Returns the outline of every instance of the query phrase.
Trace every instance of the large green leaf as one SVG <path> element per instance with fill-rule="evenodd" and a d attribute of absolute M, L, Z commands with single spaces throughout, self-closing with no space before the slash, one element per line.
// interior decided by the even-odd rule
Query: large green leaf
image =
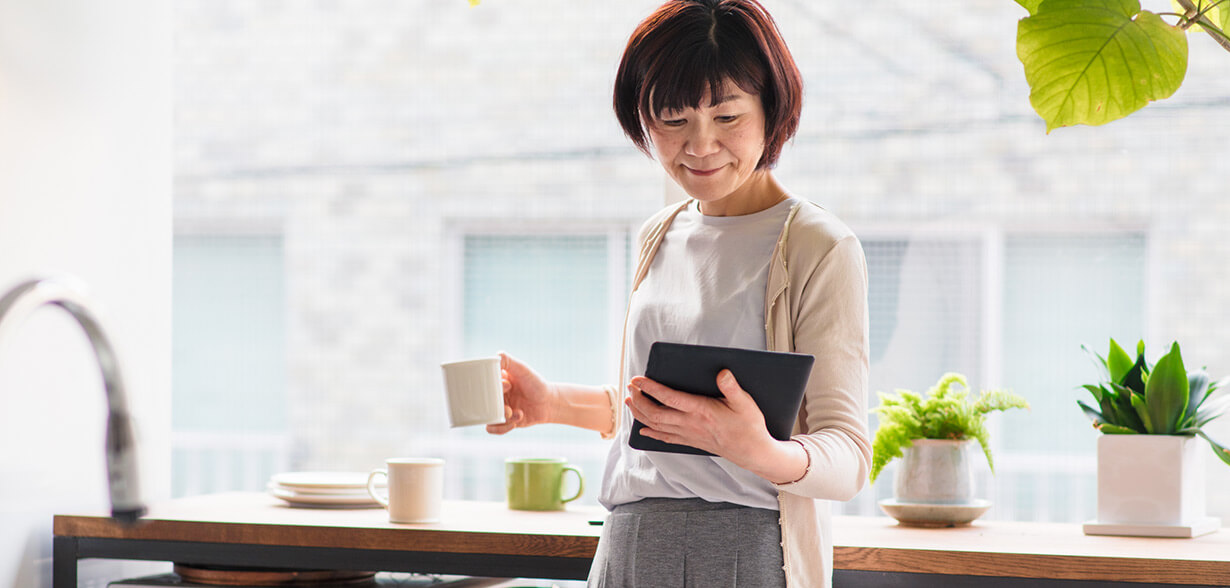
<path fill-rule="evenodd" d="M 1124 379 L 1129 370 L 1133 367 L 1133 360 L 1121 346 L 1112 338 L 1110 341 L 1110 347 L 1107 359 L 1107 364 L 1111 380 L 1118 383 L 1123 383 Z"/>
<path fill-rule="evenodd" d="M 1018 4 L 1019 4 L 1023 7 L 1028 11 L 1030 15 L 1036 14 L 1038 7 L 1042 0 L 1016 0 Z"/>
<path fill-rule="evenodd" d="M 1123 117 L 1144 107 L 1148 102 L 1169 97 L 1181 86 L 1187 67 L 1187 40 L 1183 31 L 1166 23 L 1155 13 L 1140 10 L 1139 0 L 1043 0 L 1033 15 L 1021 20 L 1018 25 L 1017 52 L 1031 90 L 1030 101 L 1035 110 L 1046 122 L 1048 132 L 1059 127 L 1079 124 L 1100 125 Z"/>
<path fill-rule="evenodd" d="M 1179 346 L 1176 341 L 1166 354 L 1159 358 L 1146 384 L 1145 399 L 1154 434 L 1171 434 L 1178 426 L 1185 413 L 1189 399 L 1189 379 L 1183 363 Z"/>

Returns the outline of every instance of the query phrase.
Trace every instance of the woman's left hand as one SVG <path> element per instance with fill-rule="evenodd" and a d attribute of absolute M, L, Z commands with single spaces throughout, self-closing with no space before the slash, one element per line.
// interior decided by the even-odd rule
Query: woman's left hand
<path fill-rule="evenodd" d="M 767 431 L 764 416 L 752 398 L 739 384 L 729 370 L 722 370 L 717 377 L 717 383 L 723 397 L 715 398 L 678 391 L 642 376 L 634 377 L 628 387 L 630 394 L 625 400 L 635 418 L 646 426 L 640 432 L 645 436 L 669 443 L 685 445 L 704 450 L 727 459 L 737 465 L 748 468 L 756 463 L 756 456 L 765 454 L 766 448 L 777 441 Z"/>

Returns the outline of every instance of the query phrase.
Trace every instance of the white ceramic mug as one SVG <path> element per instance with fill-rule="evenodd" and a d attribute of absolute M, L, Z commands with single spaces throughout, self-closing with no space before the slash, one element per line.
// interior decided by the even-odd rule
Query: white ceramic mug
<path fill-rule="evenodd" d="M 448 403 L 451 427 L 503 423 L 505 419 L 500 360 L 498 356 L 446 363 L 442 364 L 443 374 Z"/>
<path fill-rule="evenodd" d="M 443 472 L 444 460 L 436 458 L 391 458 L 386 461 L 386 468 L 373 470 L 368 476 L 367 491 L 374 499 L 388 510 L 390 523 L 419 523 L 436 522 L 440 520 L 443 492 Z M 387 477 L 387 497 L 377 492 L 376 486 L 378 478 Z"/>

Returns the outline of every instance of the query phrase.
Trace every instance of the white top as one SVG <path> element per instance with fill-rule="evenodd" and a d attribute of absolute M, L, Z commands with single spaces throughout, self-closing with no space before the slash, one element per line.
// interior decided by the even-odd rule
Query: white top
<path fill-rule="evenodd" d="M 647 274 L 632 297 L 628 317 L 628 334 L 625 372 L 627 379 L 644 374 L 651 343 L 659 341 L 767 350 L 765 327 L 765 295 L 769 262 L 790 209 L 798 200 L 790 198 L 768 209 L 748 215 L 727 217 L 703 216 L 695 205 L 680 213 L 668 229 Z M 628 408 L 620 407 L 625 412 L 607 460 L 599 502 L 607 508 L 651 497 L 694 498 L 778 510 L 778 491 L 771 483 L 723 458 L 636 450 L 627 445 L 633 419 Z"/>

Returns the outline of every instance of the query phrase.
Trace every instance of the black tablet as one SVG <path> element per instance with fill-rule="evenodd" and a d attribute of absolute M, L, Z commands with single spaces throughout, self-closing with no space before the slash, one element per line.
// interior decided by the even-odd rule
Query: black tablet
<path fill-rule="evenodd" d="M 722 369 L 730 369 L 736 379 L 755 401 L 764 415 L 769 433 L 778 440 L 789 440 L 796 421 L 814 360 L 813 355 L 736 348 L 657 342 L 651 345 L 645 377 L 677 390 L 713 397 L 722 397 L 715 379 Z M 708 452 L 688 446 L 667 443 L 641 435 L 642 423 L 634 420 L 629 440 L 630 447 L 643 450 L 713 456 Z"/>

